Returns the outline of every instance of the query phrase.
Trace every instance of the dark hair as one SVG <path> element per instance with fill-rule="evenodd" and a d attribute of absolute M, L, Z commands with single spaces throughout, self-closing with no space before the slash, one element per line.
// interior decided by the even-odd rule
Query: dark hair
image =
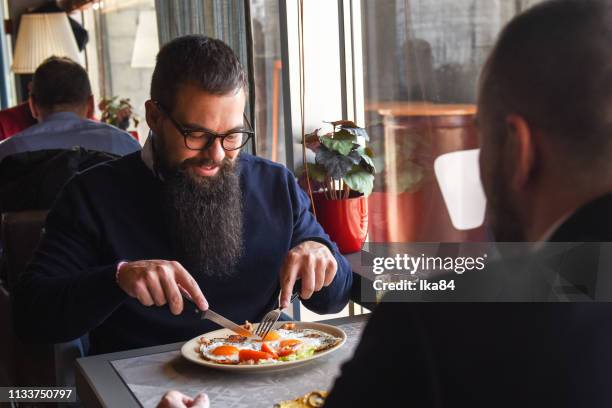
<path fill-rule="evenodd" d="M 208 93 L 221 95 L 247 88 L 246 76 L 243 68 L 236 55 L 228 45 L 219 40 L 199 35 L 187 35 L 173 40 L 165 44 L 159 51 L 151 83 L 151 99 L 156 100 L 170 110 L 174 109 L 174 105 L 178 88 L 186 84 L 194 84 Z"/>
<path fill-rule="evenodd" d="M 501 125 L 506 114 L 515 113 L 524 117 L 530 125 L 543 131 L 562 146 L 577 154 L 584 153 L 583 158 L 595 158 L 594 151 L 610 146 L 612 125 L 612 2 L 604 0 L 552 0 L 533 7 L 510 22 L 502 32 L 484 69 L 480 106 Z"/>
<path fill-rule="evenodd" d="M 62 57 L 52 56 L 43 61 L 37 68 L 34 74 L 33 79 L 31 96 L 38 107 L 48 110 L 57 110 L 58 107 L 79 107 L 86 104 L 91 94 L 91 87 L 87 72 L 81 65 L 66 57 Z"/>

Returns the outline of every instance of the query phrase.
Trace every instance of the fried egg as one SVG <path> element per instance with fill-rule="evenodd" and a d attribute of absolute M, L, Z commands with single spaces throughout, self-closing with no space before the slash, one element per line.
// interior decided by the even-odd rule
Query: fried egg
<path fill-rule="evenodd" d="M 239 364 L 239 351 L 245 349 L 257 350 L 257 344 L 245 341 L 246 342 L 230 342 L 226 339 L 218 338 L 210 339 L 207 344 L 201 344 L 200 351 L 205 359 L 216 362 L 226 364 Z"/>
<path fill-rule="evenodd" d="M 270 331 L 264 340 L 271 347 L 275 349 L 280 349 L 284 347 L 299 348 L 313 348 L 317 351 L 325 350 L 332 347 L 337 344 L 340 340 L 326 333 L 319 331 L 310 329 L 294 330 L 278 329 Z"/>
<path fill-rule="evenodd" d="M 282 350 L 285 355 L 298 353 L 303 350 L 323 351 L 332 347 L 339 343 L 340 339 L 320 331 L 309 329 L 288 330 L 283 328 L 270 331 L 263 341 L 257 340 L 250 340 L 243 337 L 233 335 L 226 338 L 218 338 L 202 340 L 200 351 L 203 358 L 210 361 L 223 364 L 264 364 L 277 363 L 276 354 L 274 359 L 264 359 L 246 362 L 240 358 L 240 350 L 247 350 L 262 351 L 275 354 Z"/>

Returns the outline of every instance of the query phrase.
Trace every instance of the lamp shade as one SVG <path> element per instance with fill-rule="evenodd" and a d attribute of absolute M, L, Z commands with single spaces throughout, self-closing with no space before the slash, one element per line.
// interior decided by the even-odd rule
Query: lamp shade
<path fill-rule="evenodd" d="M 154 68 L 155 64 L 156 56 L 159 50 L 159 44 L 156 17 L 154 10 L 140 11 L 138 22 L 134 44 L 133 52 L 132 56 L 131 67 L 136 68 Z"/>
<path fill-rule="evenodd" d="M 29 74 L 34 73 L 37 67 L 46 59 L 51 56 L 59 56 L 68 57 L 76 62 L 80 61 L 78 48 L 68 20 L 68 16 L 64 13 L 35 13 L 33 14 L 25 14 L 21 17 L 21 21 L 17 37 L 12 68 L 12 72 L 20 74 Z"/>

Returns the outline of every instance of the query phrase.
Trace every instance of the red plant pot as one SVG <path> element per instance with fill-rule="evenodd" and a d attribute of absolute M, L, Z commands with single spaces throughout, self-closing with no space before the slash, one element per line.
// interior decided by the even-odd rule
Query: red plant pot
<path fill-rule="evenodd" d="M 324 193 L 313 193 L 313 199 L 318 221 L 329 236 L 338 245 L 340 252 L 344 254 L 356 252 L 360 250 L 367 235 L 368 229 L 368 202 L 365 196 L 360 196 L 346 199 L 332 200 L 326 199 Z"/>

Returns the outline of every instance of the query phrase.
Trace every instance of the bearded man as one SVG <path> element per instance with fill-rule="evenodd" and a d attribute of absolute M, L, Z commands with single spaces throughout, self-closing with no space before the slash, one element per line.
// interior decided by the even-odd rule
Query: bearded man
<path fill-rule="evenodd" d="M 61 342 L 90 333 L 91 354 L 182 341 L 215 328 L 214 324 L 202 319 L 183 303 L 181 291 L 190 296 L 202 311 L 210 307 L 236 322 L 259 321 L 266 312 L 278 306 L 288 306 L 296 281 L 300 279 L 300 296 L 306 306 L 317 313 L 339 312 L 347 303 L 352 280 L 350 267 L 309 211 L 309 201 L 285 167 L 239 151 L 254 135 L 244 115 L 247 85 L 244 70 L 232 50 L 224 42 L 201 36 L 186 36 L 171 41 L 159 51 L 151 85 L 151 99 L 146 102 L 146 117 L 151 133 L 142 151 L 94 168 L 72 179 L 48 216 L 45 233 L 29 267 L 19 281 L 14 296 L 14 321 L 19 335 L 25 340 L 41 342 Z"/>

